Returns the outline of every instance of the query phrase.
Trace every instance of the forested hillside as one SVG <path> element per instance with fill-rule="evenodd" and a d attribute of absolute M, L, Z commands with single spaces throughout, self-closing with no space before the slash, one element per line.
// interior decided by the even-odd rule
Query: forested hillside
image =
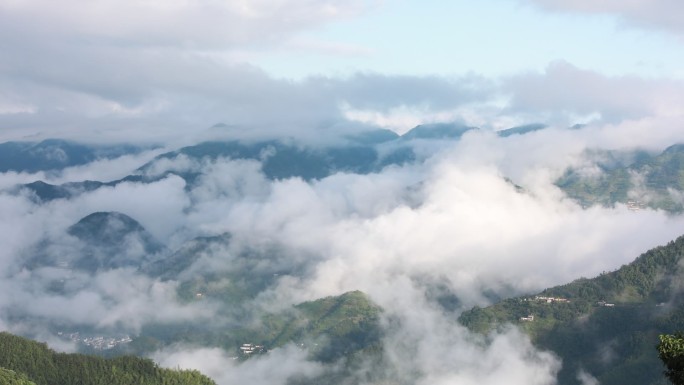
<path fill-rule="evenodd" d="M 652 154 L 642 151 L 623 152 L 595 151 L 585 154 L 593 167 L 577 168 L 570 168 L 556 183 L 567 195 L 586 206 L 597 204 L 605 206 L 612 206 L 616 203 L 626 204 L 633 209 L 639 209 L 647 207 L 673 212 L 681 212 L 684 208 L 680 193 L 684 190 L 684 145 L 678 144 L 669 147 L 660 154 Z"/>
<path fill-rule="evenodd" d="M 132 344 L 138 353 L 149 352 L 161 346 L 180 342 L 219 347 L 235 353 L 240 359 L 246 359 L 251 355 L 263 353 L 290 343 L 294 343 L 308 350 L 312 359 L 324 362 L 331 362 L 341 358 L 366 351 L 380 350 L 382 333 L 380 325 L 381 308 L 376 305 L 361 291 L 352 291 L 344 294 L 301 303 L 281 312 L 262 314 L 256 326 L 249 326 L 217 329 L 207 328 L 166 327 L 165 325 L 157 325 L 143 331 L 146 337 L 136 339 Z M 248 345 L 255 347 L 247 353 L 239 348 Z"/>
<path fill-rule="evenodd" d="M 670 333 L 684 328 L 684 300 L 680 285 L 680 264 L 684 249 L 684 236 L 663 246 L 655 248 L 639 256 L 635 261 L 616 270 L 591 279 L 582 278 L 568 284 L 547 289 L 538 294 L 508 299 L 487 308 L 475 308 L 462 314 L 459 320 L 472 330 L 487 333 L 506 324 L 514 324 L 530 335 L 537 347 L 553 351 L 563 359 L 564 364 L 559 376 L 560 384 L 580 384 L 576 374 L 583 369 L 597 378 L 601 384 L 667 384 L 662 374 L 663 369 L 655 350 L 659 334 Z"/>
<path fill-rule="evenodd" d="M 85 385 L 129 385 L 133 384 L 146 385 L 215 385 L 212 380 L 196 371 L 162 369 L 151 360 L 137 357 L 125 356 L 109 359 L 79 354 L 56 353 L 43 344 L 3 332 L 0 336 L 0 384 L 70 385 L 78 384 Z"/>

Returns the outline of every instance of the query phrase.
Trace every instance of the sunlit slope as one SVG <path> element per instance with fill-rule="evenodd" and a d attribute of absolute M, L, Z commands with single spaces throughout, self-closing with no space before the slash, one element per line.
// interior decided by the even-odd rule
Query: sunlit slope
<path fill-rule="evenodd" d="M 257 354 L 263 354 L 291 343 L 310 352 L 311 359 L 327 362 L 332 361 L 366 351 L 376 351 L 380 349 L 382 333 L 380 323 L 381 309 L 370 300 L 367 295 L 359 291 L 351 291 L 343 294 L 301 303 L 282 311 L 258 315 L 255 320 L 246 324 L 220 328 L 204 328 L 200 326 L 181 325 L 171 328 L 160 325 L 152 325 L 143 329 L 142 335 L 131 344 L 140 351 L 147 351 L 177 343 L 186 343 L 194 345 L 220 347 L 243 359 L 250 358 L 239 349 L 244 344 L 259 346 Z"/>

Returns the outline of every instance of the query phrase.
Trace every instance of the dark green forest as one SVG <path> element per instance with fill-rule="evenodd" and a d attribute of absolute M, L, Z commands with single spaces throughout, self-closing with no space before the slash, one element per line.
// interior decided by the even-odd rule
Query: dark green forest
<path fill-rule="evenodd" d="M 4 332 L 0 336 L 0 384 L 70 385 L 76 384 L 88 385 L 216 385 L 212 380 L 196 371 L 190 370 L 173 370 L 160 368 L 151 360 L 139 357 L 125 356 L 107 359 L 101 357 L 78 354 L 58 353 L 48 348 L 46 344 L 33 341 Z"/>
<path fill-rule="evenodd" d="M 508 324 L 514 324 L 530 335 L 535 345 L 543 349 L 553 351 L 563 360 L 563 367 L 559 375 L 559 384 L 580 384 L 577 376 L 578 370 L 585 370 L 597 378 L 601 384 L 668 384 L 663 374 L 664 367 L 658 357 L 655 347 L 658 343 L 660 334 L 670 334 L 684 329 L 684 298 L 682 294 L 680 278 L 680 265 L 684 249 L 684 236 L 663 246 L 654 248 L 638 257 L 635 261 L 615 271 L 604 273 L 592 279 L 582 278 L 567 284 L 547 289 L 537 294 L 507 299 L 487 308 L 476 307 L 460 315 L 459 321 L 472 330 L 487 334 Z"/>

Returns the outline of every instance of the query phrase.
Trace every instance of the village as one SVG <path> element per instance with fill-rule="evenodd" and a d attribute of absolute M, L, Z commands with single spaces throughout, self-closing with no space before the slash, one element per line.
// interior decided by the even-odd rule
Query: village
<path fill-rule="evenodd" d="M 558 297 L 536 296 L 533 298 L 525 298 L 524 301 L 533 301 L 547 303 L 569 303 L 570 301 L 569 299 Z"/>
<path fill-rule="evenodd" d="M 250 343 L 245 343 L 240 346 L 240 353 L 244 356 L 250 356 L 256 354 L 262 354 L 267 352 L 267 351 L 263 345 L 257 345 Z"/>
<path fill-rule="evenodd" d="M 57 335 L 64 338 L 67 338 L 76 343 L 79 343 L 96 350 L 108 350 L 117 347 L 117 346 L 130 343 L 132 340 L 131 336 L 113 337 L 98 336 L 90 337 L 82 337 L 79 332 L 70 333 L 66 334 L 62 332 L 58 332 Z"/>
<path fill-rule="evenodd" d="M 633 211 L 638 211 L 646 208 L 646 204 L 643 202 L 636 200 L 628 200 L 627 202 L 627 206 L 628 210 Z"/>
<path fill-rule="evenodd" d="M 533 298 L 524 298 L 523 301 L 533 301 L 550 304 L 553 303 L 570 303 L 569 299 L 558 297 L 536 296 Z M 534 315 L 530 314 L 519 318 L 519 321 L 524 322 L 533 322 L 535 319 Z M 597 301 L 595 306 L 604 307 L 615 307 L 615 304 L 604 301 Z"/>

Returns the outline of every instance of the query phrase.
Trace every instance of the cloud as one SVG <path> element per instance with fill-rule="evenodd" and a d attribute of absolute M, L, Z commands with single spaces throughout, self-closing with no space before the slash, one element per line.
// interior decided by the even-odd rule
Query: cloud
<path fill-rule="evenodd" d="M 680 21 L 684 11 L 684 5 L 676 0 L 632 0 L 628 1 L 614 0 L 603 1 L 579 0 L 526 0 L 545 9 L 559 11 L 595 14 L 604 14 L 618 17 L 624 23 L 640 27 L 653 28 L 670 32 L 681 36 L 684 32 L 684 27 Z"/>
<path fill-rule="evenodd" d="M 491 293 L 504 297 L 525 293 L 616 268 L 647 249 L 675 238 L 684 224 L 682 217 L 646 210 L 634 214 L 625 207 L 584 209 L 565 198 L 553 182 L 569 165 L 586 165 L 582 152 L 593 147 L 616 149 L 640 147 L 657 150 L 682 139 L 684 88 L 679 80 L 608 76 L 563 62 L 553 62 L 544 70 L 491 79 L 471 74 L 450 77 L 394 75 L 363 72 L 344 77 L 315 76 L 298 81 L 276 79 L 235 56 L 264 49 L 311 49 L 339 54 L 370 54 L 362 47 L 300 38 L 299 32 L 360 14 L 378 4 L 366 1 L 148 1 L 48 2 L 32 0 L 2 2 L 0 10 L 0 88 L 0 139 L 57 136 L 103 141 L 156 142 L 170 148 L 208 138 L 304 138 L 309 143 L 337 144 L 344 132 L 374 125 L 403 132 L 418 124 L 446 120 L 481 126 L 483 130 L 467 133 L 459 142 L 421 143 L 419 162 L 363 175 L 340 173 L 310 183 L 301 179 L 268 180 L 256 160 L 196 160 L 184 156 L 156 161 L 147 171 L 158 176 L 170 170 L 201 173 L 192 185 L 173 175 L 147 185 L 130 182 L 38 206 L 25 196 L 0 193 L 0 272 L 0 312 L 104 328 L 120 327 L 135 331 L 154 323 L 199 321 L 213 324 L 231 321 L 211 300 L 189 305 L 177 301 L 178 282 L 156 280 L 126 268 L 89 275 L 69 272 L 66 292 L 56 292 L 52 286 L 68 274 L 59 268 L 23 269 L 30 250 L 43 240 L 52 241 L 54 255 L 76 250 L 64 231 L 83 217 L 95 211 L 117 211 L 131 216 L 173 251 L 197 235 L 232 234 L 230 246 L 208 250 L 190 269 L 192 275 L 236 269 L 235 256 L 245 250 L 278 249 L 268 262 L 297 272 L 281 277 L 250 306 L 272 309 L 360 288 L 386 310 L 383 366 L 379 368 L 388 379 L 410 379 L 419 384 L 552 383 L 561 363 L 552 354 L 536 350 L 515 327 L 486 339 L 471 334 L 456 323 L 458 312 L 470 306 L 489 304 Z M 164 365 L 200 369 L 221 383 L 284 383 L 297 376 L 313 377 L 337 368 L 307 361 L 306 352 L 290 346 L 241 364 L 221 349 L 174 346 L 153 355 Z M 0 174 L 0 188 L 39 179 L 55 183 L 87 179 L 110 180 L 126 176 L 164 150 L 152 151 L 68 169 L 56 174 Z M 647 2 L 540 2 L 536 4 L 558 10 L 616 13 L 633 22 L 682 32 L 664 16 L 681 10 L 673 3 Z M 487 129 L 539 121 L 553 125 L 547 130 L 501 139 Z M 428 294 L 437 284 L 462 302 L 454 313 L 442 309 Z M 38 332 L 3 315 L 0 328 Z M 565 130 L 574 123 L 591 123 L 581 130 Z M 228 126 L 205 129 L 220 120 Z M 579 380 L 593 383 L 587 372 Z"/>
<path fill-rule="evenodd" d="M 120 211 L 133 217 L 173 250 L 197 235 L 233 234 L 229 246 L 207 250 L 190 270 L 195 274 L 236 269 L 235 256 L 244 250 L 275 250 L 268 263 L 295 273 L 278 278 L 276 286 L 262 292 L 251 306 L 270 310 L 301 302 L 360 288 L 385 309 L 386 335 L 380 375 L 389 378 L 411 378 L 414 383 L 536 383 L 551 383 L 561 364 L 552 354 L 535 350 L 527 339 L 513 328 L 487 339 L 470 334 L 456 322 L 458 312 L 473 305 L 486 305 L 490 300 L 485 292 L 503 297 L 532 292 L 583 276 L 589 277 L 631 261 L 641 252 L 677 237 L 684 218 L 647 210 L 632 212 L 625 207 L 583 209 L 565 198 L 552 182 L 569 165 L 584 164 L 581 155 L 586 148 L 614 143 L 607 138 L 612 126 L 595 126 L 580 130 L 550 129 L 504 139 L 484 130 L 469 132 L 458 141 L 423 144 L 426 157 L 419 162 L 364 175 L 340 173 L 310 183 L 300 179 L 268 180 L 260 170 L 260 162 L 228 159 L 196 160 L 183 156 L 155 161 L 149 171 L 160 175 L 169 170 L 202 172 L 192 185 L 173 175 L 151 184 L 126 183 L 39 206 L 23 196 L 0 194 L 1 233 L 3 273 L 0 308 L 12 314 L 84 324 L 101 329 L 120 327 L 135 331 L 153 323 L 186 322 L 198 317 L 213 325 L 231 321 L 210 299 L 189 305 L 176 301 L 177 281 L 160 282 L 125 268 L 91 275 L 70 272 L 64 293 L 50 288 L 68 273 L 52 266 L 30 271 L 21 268 L 27 251 L 43 239 L 52 240 L 54 255 L 72 250 L 65 229 L 93 211 Z M 305 353 L 292 347 L 277 349 L 264 357 L 238 364 L 222 350 L 174 347 L 154 355 L 165 365 L 198 368 L 226 385 L 247 377 L 261 383 L 276 383 L 298 375 L 315 376 L 335 368 L 307 361 Z M 130 171 L 136 160 L 147 160 L 150 155 L 97 164 L 67 171 L 56 178 L 72 179 Z M 442 308 L 428 293 L 437 285 L 460 300 L 461 306 L 453 313 Z M 16 174 L 1 174 L 6 184 L 18 178 Z M 2 319 L 3 327 L 16 328 L 11 319 Z M 523 192 L 505 178 L 523 186 Z"/>
<path fill-rule="evenodd" d="M 152 358 L 161 365 L 172 368 L 191 369 L 198 370 L 214 379 L 219 385 L 237 385 L 246 383 L 283 385 L 293 378 L 312 377 L 323 372 L 322 364 L 306 361 L 307 352 L 292 345 L 288 345 L 286 347 L 271 352 L 266 355 L 253 358 L 243 363 L 237 361 L 235 357 L 220 349 L 194 349 L 189 347 L 177 346 L 153 353 Z"/>
<path fill-rule="evenodd" d="M 286 0 L 270 1 L 208 1 L 196 2 L 183 0 L 163 1 L 100 1 L 96 3 L 73 0 L 58 5 L 40 0 L 3 2 L 0 8 L 3 12 L 2 24 L 7 28 L 15 28 L 29 35 L 58 36 L 68 38 L 79 37 L 113 46 L 180 47 L 200 50 L 230 48 L 239 45 L 253 45 L 275 43 L 300 30 L 324 24 L 333 20 L 354 16 L 375 5 L 372 1 L 307 0 L 303 2 Z M 40 26 L 36 29 L 28 29 L 29 25 Z"/>
<path fill-rule="evenodd" d="M 31 134 L 84 136 L 91 138 L 118 130 L 119 138 L 147 132 L 150 140 L 166 133 L 187 130 L 187 126 L 205 128 L 218 122 L 259 124 L 253 117 L 268 116 L 273 118 L 260 123 L 274 124 L 279 121 L 302 120 L 300 115 L 311 116 L 311 111 L 321 111 L 313 118 L 320 120 L 330 117 L 336 108 L 333 102 L 326 109 L 308 89 L 272 79 L 255 67 L 229 57 L 238 51 L 290 44 L 298 32 L 357 15 L 377 6 L 375 1 L 339 1 L 333 0 L 228 2 L 210 1 L 194 2 L 181 0 L 168 2 L 103 1 L 95 3 L 72 0 L 57 6 L 50 2 L 33 0 L 24 2 L 3 2 L 0 6 L 0 46 L 6 54 L 0 58 L 0 120 L 15 138 Z M 130 131 L 121 134 L 122 127 L 129 127 Z"/>
<path fill-rule="evenodd" d="M 7 316 L 27 319 L 26 324 L 30 324 L 40 320 L 48 320 L 53 325 L 84 326 L 94 327 L 106 330 L 123 330 L 129 333 L 139 333 L 142 326 L 149 323 L 162 324 L 172 322 L 186 322 L 199 319 L 210 320 L 215 316 L 215 309 L 205 304 L 179 304 L 176 299 L 176 284 L 159 282 L 138 274 L 130 269 L 113 270 L 90 276 L 81 273 L 45 268 L 30 272 L 24 271 L 4 281 L 2 286 L 7 294 L 3 297 L 2 306 Z M 59 280 L 67 282 L 67 292 L 62 294 L 56 293 L 49 287 Z"/>
<path fill-rule="evenodd" d="M 544 73 L 532 73 L 516 75 L 507 79 L 504 88 L 511 96 L 507 112 L 537 114 L 547 114 L 548 117 L 565 115 L 570 118 L 593 117 L 605 122 L 617 122 L 655 116 L 661 117 L 674 116 L 681 118 L 681 110 L 676 106 L 684 100 L 683 88 L 680 81 L 669 79 L 646 79 L 634 76 L 609 77 L 593 71 L 580 69 L 566 62 L 559 61 L 550 64 Z"/>

